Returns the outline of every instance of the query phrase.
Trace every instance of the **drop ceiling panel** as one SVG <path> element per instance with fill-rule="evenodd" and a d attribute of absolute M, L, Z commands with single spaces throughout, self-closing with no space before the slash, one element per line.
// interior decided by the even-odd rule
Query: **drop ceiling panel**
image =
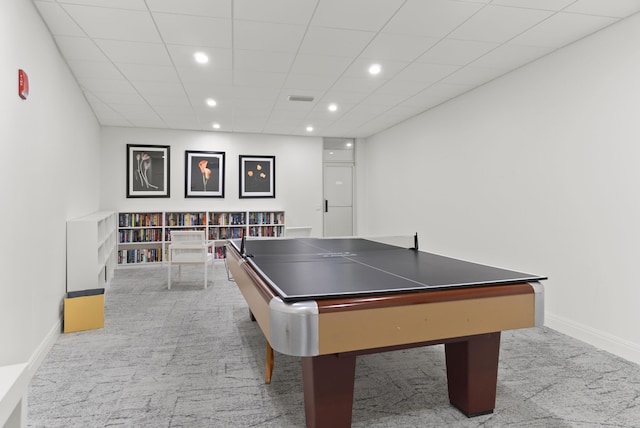
<path fill-rule="evenodd" d="M 524 45 L 558 48 L 574 40 L 580 39 L 595 30 L 606 27 L 616 21 L 616 18 L 578 14 L 560 12 L 546 20 L 539 25 L 533 28 L 513 39 L 513 43 Z"/>
<path fill-rule="evenodd" d="M 109 61 L 104 54 L 91 39 L 86 38 L 62 36 L 57 36 L 55 39 L 61 51 L 65 57 L 71 60 L 105 61 Z"/>
<path fill-rule="evenodd" d="M 47 25 L 52 35 L 57 36 L 68 36 L 83 37 L 86 35 L 82 30 L 73 20 L 65 10 L 58 4 L 50 2 L 40 1 L 34 1 L 40 14 Z"/>
<path fill-rule="evenodd" d="M 181 96 L 185 94 L 183 86 L 178 82 L 173 83 L 152 81 L 144 80 L 146 81 L 133 81 L 132 84 L 138 92 L 145 96 L 153 95 L 176 96 Z"/>
<path fill-rule="evenodd" d="M 233 0 L 234 14 L 234 18 L 238 20 L 244 20 L 303 25 L 308 23 L 316 7 L 317 0 L 271 0 L 267 1 L 261 0 Z"/>
<path fill-rule="evenodd" d="M 103 8 L 112 8 L 134 10 L 142 11 L 146 11 L 146 8 L 144 0 L 53 0 L 59 2 L 57 3 L 68 4 L 82 5 Z"/>
<path fill-rule="evenodd" d="M 125 104 L 113 103 L 112 105 L 115 111 L 128 116 L 132 121 L 139 120 L 142 118 L 155 117 L 153 118 L 159 119 L 159 117 L 152 108 L 145 104 Z"/>
<path fill-rule="evenodd" d="M 135 89 L 131 84 L 131 83 L 123 79 L 79 79 L 78 82 L 81 88 L 90 92 L 97 91 L 119 94 L 131 94 L 137 91 Z"/>
<path fill-rule="evenodd" d="M 406 96 L 410 96 L 415 94 L 421 91 L 426 88 L 428 84 L 418 82 L 395 79 L 392 79 L 379 87 L 375 93 L 385 93 L 400 94 Z"/>
<path fill-rule="evenodd" d="M 567 7 L 565 11 L 570 12 L 604 16 L 609 17 L 623 18 L 640 11 L 640 0 L 608 0 L 604 1 L 600 0 L 578 0 Z"/>
<path fill-rule="evenodd" d="M 359 55 L 366 46 L 375 36 L 375 32 L 365 31 L 359 31 L 319 27 L 310 27 L 305 36 L 300 49 L 301 54 L 321 55 L 345 57 L 353 57 Z"/>
<path fill-rule="evenodd" d="M 458 65 L 462 66 L 470 63 L 499 46 L 498 43 L 469 40 L 443 39 L 416 60 L 422 62 L 438 64 Z"/>
<path fill-rule="evenodd" d="M 191 102 L 187 96 L 171 95 L 145 95 L 144 97 L 145 101 L 151 105 L 157 110 L 172 111 L 172 109 L 177 111 L 180 109 L 192 115 L 194 111 Z"/>
<path fill-rule="evenodd" d="M 166 46 L 160 43 L 145 43 L 114 40 L 94 39 L 95 44 L 112 62 L 142 64 L 157 65 L 171 65 L 171 59 L 168 54 Z"/>
<path fill-rule="evenodd" d="M 470 18 L 482 8 L 482 4 L 452 1 L 446 0 L 432 0 L 428 1 L 420 0 L 408 0 L 400 10 L 392 18 L 382 31 L 390 33 L 416 35 L 441 38 L 446 36 Z"/>
<path fill-rule="evenodd" d="M 469 66 L 460 69 L 443 79 L 442 83 L 456 84 L 460 85 L 479 86 L 504 74 L 506 70 L 501 68 L 497 68 L 473 66 Z"/>
<path fill-rule="evenodd" d="M 174 67 L 170 66 L 151 65 L 139 64 L 118 63 L 116 66 L 128 80 L 133 81 L 163 82 L 170 83 L 179 83 L 179 78 Z"/>
<path fill-rule="evenodd" d="M 527 30 L 551 16 L 554 12 L 549 11 L 488 5 L 448 35 L 450 38 L 500 43 L 506 42 Z"/>
<path fill-rule="evenodd" d="M 315 94 L 324 92 L 330 88 L 336 80 L 330 76 L 309 74 L 289 73 L 287 78 L 283 86 L 284 89 L 289 89 L 291 94 L 313 95 Z"/>
<path fill-rule="evenodd" d="M 551 52 L 554 49 L 547 47 L 519 45 L 512 43 L 507 43 L 500 46 L 474 61 L 473 65 L 489 67 L 503 67 L 513 70 L 529 62 L 542 57 Z"/>
<path fill-rule="evenodd" d="M 121 93 L 107 92 L 95 91 L 91 93 L 103 103 L 113 106 L 117 105 L 123 108 L 122 106 L 148 106 L 147 102 L 137 93 Z"/>
<path fill-rule="evenodd" d="M 182 14 L 206 17 L 212 17 L 230 19 L 231 15 L 231 0 L 209 0 L 205 1 L 199 0 L 145 0 L 149 8 L 153 12 L 160 12 L 176 14 Z M 130 0 L 121 0 L 125 2 Z"/>
<path fill-rule="evenodd" d="M 162 36 L 164 43 L 171 44 L 185 45 L 199 47 L 210 47 L 231 48 L 231 26 L 229 20 L 207 17 L 159 13 L 154 13 L 153 18 Z"/>
<path fill-rule="evenodd" d="M 82 88 L 86 89 L 89 91 L 99 91 L 113 93 L 133 93 L 137 91 L 135 89 L 130 82 L 124 79 L 107 79 L 85 78 L 78 79 L 78 81 Z"/>
<path fill-rule="evenodd" d="M 386 23 L 389 19 L 402 5 L 405 0 L 387 0 L 383 2 L 372 2 L 369 0 L 326 0 L 319 3 L 312 21 L 312 25 L 334 28 L 339 28 L 352 30 L 379 31 Z"/>
<path fill-rule="evenodd" d="M 293 53 L 297 52 L 306 27 L 302 25 L 282 24 L 277 23 L 245 21 L 238 20 L 234 22 L 233 29 L 233 44 L 235 49 L 260 50 L 278 52 Z"/>
<path fill-rule="evenodd" d="M 360 93 L 368 94 L 377 89 L 387 81 L 383 79 L 361 78 L 346 77 L 342 77 L 333 85 L 332 89 L 339 91 L 362 92 Z"/>
<path fill-rule="evenodd" d="M 295 57 L 293 53 L 273 52 L 254 50 L 247 50 L 235 49 L 233 55 L 233 62 L 234 70 L 243 71 L 255 71 L 278 72 L 287 73 L 290 69 Z"/>
<path fill-rule="evenodd" d="M 434 98 L 452 98 L 461 94 L 473 88 L 473 85 L 457 84 L 448 82 L 440 82 L 433 85 L 416 94 L 413 99 L 425 98 L 423 97 Z"/>
<path fill-rule="evenodd" d="M 432 64 L 424 63 L 413 63 L 407 67 L 395 76 L 396 79 L 423 83 L 428 84 L 434 83 L 442 79 L 456 71 L 460 68 L 460 66 L 452 65 Z"/>
<path fill-rule="evenodd" d="M 89 78 L 98 79 L 121 79 L 123 76 L 116 66 L 109 62 L 77 60 L 70 60 L 68 62 L 77 79 Z"/>
<path fill-rule="evenodd" d="M 382 61 L 384 60 L 399 61 L 413 61 L 437 43 L 440 39 L 433 37 L 427 37 L 402 34 L 398 34 L 382 32 L 377 34 L 375 38 L 370 42 L 359 57 Z"/>
<path fill-rule="evenodd" d="M 239 86 L 234 89 L 234 99 L 251 100 L 275 100 L 279 97 L 279 92 L 277 88 L 268 86 L 258 87 L 243 86 Z"/>
<path fill-rule="evenodd" d="M 349 66 L 353 61 L 353 59 L 347 57 L 343 57 L 316 55 L 312 55 L 298 54 L 291 69 L 291 73 L 328 76 L 334 78 L 338 78 Z"/>
<path fill-rule="evenodd" d="M 177 68 L 177 72 L 184 85 L 192 84 L 190 85 L 199 84 L 204 93 L 207 87 L 224 85 L 233 89 L 233 75 L 232 70 L 224 70 L 213 71 L 209 69 L 197 68 L 188 67 L 190 68 Z"/>
<path fill-rule="evenodd" d="M 278 88 L 282 87 L 287 76 L 288 75 L 285 73 L 261 72 L 259 71 L 236 71 L 233 75 L 233 82 L 234 86 L 259 87 Z"/>
<path fill-rule="evenodd" d="M 410 94 L 403 93 L 399 92 L 383 92 L 377 91 L 369 95 L 366 99 L 367 104 L 377 105 L 381 105 L 388 109 L 393 106 L 395 106 L 410 97 Z"/>
<path fill-rule="evenodd" d="M 273 120 L 281 122 L 288 121 L 292 121 L 296 123 L 308 117 L 309 111 L 312 106 L 310 106 L 300 109 L 293 109 L 277 104 L 278 109 L 273 110 L 270 115 L 270 120 Z"/>
<path fill-rule="evenodd" d="M 536 9 L 554 11 L 558 11 L 563 9 L 575 2 L 577 0 L 495 0 L 491 1 L 491 5 L 518 7 L 528 9 Z"/>
<path fill-rule="evenodd" d="M 100 7 L 91 7 L 72 4 L 66 4 L 62 6 L 70 16 L 82 29 L 88 37 L 117 40 L 123 40 L 143 42 L 153 42 L 160 43 L 161 40 L 151 17 L 146 11 L 129 10 Z"/>

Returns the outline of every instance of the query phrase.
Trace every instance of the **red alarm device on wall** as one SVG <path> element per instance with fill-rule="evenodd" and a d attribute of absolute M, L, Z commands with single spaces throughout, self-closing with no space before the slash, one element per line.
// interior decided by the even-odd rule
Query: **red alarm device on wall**
<path fill-rule="evenodd" d="M 29 94 L 29 84 L 28 77 L 25 71 L 19 68 L 18 73 L 18 93 L 21 99 L 27 99 L 27 98 Z"/>

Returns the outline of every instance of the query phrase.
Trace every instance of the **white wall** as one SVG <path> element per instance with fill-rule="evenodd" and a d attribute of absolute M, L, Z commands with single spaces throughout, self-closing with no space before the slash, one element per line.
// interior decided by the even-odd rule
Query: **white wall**
<path fill-rule="evenodd" d="M 640 363 L 640 292 L 638 270 L 640 263 L 640 78 L 640 16 L 635 16 L 570 46 L 370 139 L 360 146 L 359 155 L 366 168 L 359 180 L 361 194 L 365 195 L 360 217 L 363 233 L 420 232 L 423 250 L 549 276 L 546 289 L 547 325 Z"/>
<path fill-rule="evenodd" d="M 161 211 L 186 210 L 285 210 L 285 226 L 312 226 L 312 235 L 322 236 L 322 138 L 281 136 L 250 134 L 235 134 L 220 132 L 202 132 L 106 127 L 102 131 L 102 146 L 101 161 L 103 166 L 101 200 L 102 208 L 120 211 L 135 211 L 156 210 Z M 126 144 L 170 145 L 170 198 L 126 198 Z M 225 198 L 185 198 L 185 150 L 220 151 L 225 152 L 226 171 L 225 176 Z M 276 198 L 239 199 L 239 155 L 276 155 Z"/>
<path fill-rule="evenodd" d="M 0 224 L 3 230 L 0 251 L 0 365 L 32 361 L 45 351 L 41 346 L 59 334 L 61 307 L 66 285 L 66 220 L 98 210 L 100 189 L 99 126 L 31 1 L 19 0 L 1 0 L 0 6 L 0 115 L 2 122 L 0 129 L 1 154 L 0 159 Z M 30 95 L 26 101 L 18 97 L 18 71 L 21 67 L 27 72 L 30 80 Z"/>

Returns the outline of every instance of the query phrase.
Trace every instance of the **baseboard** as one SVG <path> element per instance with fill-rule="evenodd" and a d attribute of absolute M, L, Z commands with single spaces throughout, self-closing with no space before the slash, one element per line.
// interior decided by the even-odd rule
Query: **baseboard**
<path fill-rule="evenodd" d="M 570 336 L 625 359 L 636 364 L 640 364 L 640 345 L 576 322 L 550 313 L 545 313 L 545 326 Z"/>
<path fill-rule="evenodd" d="M 33 377 L 51 348 L 61 334 L 61 322 L 59 319 L 52 327 L 45 337 L 30 357 L 27 363 L 27 372 L 29 380 Z"/>

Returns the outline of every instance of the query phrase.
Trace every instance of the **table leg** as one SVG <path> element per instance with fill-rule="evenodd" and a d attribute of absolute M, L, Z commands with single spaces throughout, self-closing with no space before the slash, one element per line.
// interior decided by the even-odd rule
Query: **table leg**
<path fill-rule="evenodd" d="M 347 355 L 333 354 L 313 357 L 302 357 L 303 386 L 304 394 L 306 424 L 308 428 L 349 428 L 351 424 L 356 360 L 356 356 L 352 354 Z"/>
<path fill-rule="evenodd" d="M 450 402 L 461 411 L 469 417 L 492 413 L 495 406 L 500 339 L 500 332 L 474 336 L 464 341 L 445 344 L 447 376 Z"/>
<path fill-rule="evenodd" d="M 265 383 L 270 385 L 271 381 L 274 365 L 274 353 L 273 349 L 267 341 L 266 348 L 266 354 L 265 377 Z"/>

